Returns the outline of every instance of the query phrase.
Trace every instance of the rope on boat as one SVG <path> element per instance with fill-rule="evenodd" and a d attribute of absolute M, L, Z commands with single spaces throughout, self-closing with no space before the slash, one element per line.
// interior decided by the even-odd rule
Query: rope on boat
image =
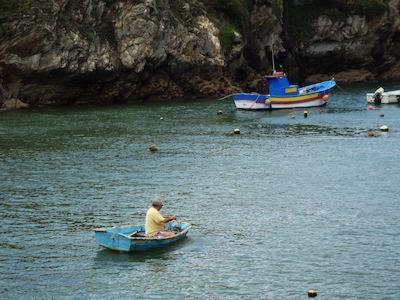
<path fill-rule="evenodd" d="M 344 93 L 346 93 L 346 91 L 340 86 L 336 83 L 336 86 Z"/>
<path fill-rule="evenodd" d="M 332 80 L 334 80 L 336 84 L 337 87 L 344 93 L 346 93 L 346 91 L 336 82 L 334 77 L 332 77 Z"/>
<path fill-rule="evenodd" d="M 221 101 L 231 97 L 235 94 L 231 94 L 229 95 L 228 95 L 218 99 L 217 101 Z"/>
<path fill-rule="evenodd" d="M 255 102 L 254 102 L 253 106 L 256 106 L 257 104 L 257 102 L 260 96 L 261 96 L 259 93 L 258 95 Z"/>

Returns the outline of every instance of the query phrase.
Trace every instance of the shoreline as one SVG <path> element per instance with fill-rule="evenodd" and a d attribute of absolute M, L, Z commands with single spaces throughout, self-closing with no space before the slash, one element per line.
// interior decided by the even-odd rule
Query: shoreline
<path fill-rule="evenodd" d="M 223 97 L 228 95 L 215 94 L 207 97 L 200 97 L 186 95 L 178 97 L 174 97 L 162 99 L 155 97 L 154 98 L 150 97 L 146 99 L 135 99 L 133 98 L 129 99 L 106 101 L 108 102 L 102 101 L 97 102 L 95 101 L 83 101 L 79 100 L 69 103 L 53 101 L 45 104 L 36 101 L 30 102 L 26 102 L 22 99 L 16 98 L 9 99 L 5 101 L 0 100 L 0 107 L 2 107 L 3 103 L 10 100 L 15 101 L 20 101 L 24 105 L 28 105 L 29 109 L 41 109 L 57 107 L 79 107 L 102 106 L 106 107 L 111 106 L 120 107 L 134 105 L 155 105 L 169 103 L 188 103 L 200 101 L 217 101 Z M 384 89 L 386 85 L 393 85 L 400 84 L 400 80 L 390 79 L 392 80 L 380 80 L 375 78 L 374 80 L 357 81 L 351 82 L 338 80 L 335 78 L 339 87 L 338 90 L 348 87 L 368 85 L 372 85 L 376 84 L 376 89 L 382 86 Z M 306 84 L 311 84 L 320 81 L 328 80 L 329 76 L 324 74 L 316 74 L 315 78 L 320 79 L 315 81 L 306 81 Z M 16 108 L 0 108 L 0 112 L 12 111 L 22 109 L 27 109 L 28 107 L 18 107 Z M 263 94 L 261 90 L 253 90 L 252 92 Z M 376 91 L 371 89 L 372 90 L 366 90 L 365 93 Z M 238 87 L 238 91 L 240 91 Z"/>

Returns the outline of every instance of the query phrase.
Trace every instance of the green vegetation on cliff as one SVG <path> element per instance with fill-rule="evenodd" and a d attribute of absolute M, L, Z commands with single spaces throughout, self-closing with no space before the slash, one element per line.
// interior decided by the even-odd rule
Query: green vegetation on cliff
<path fill-rule="evenodd" d="M 219 39 L 222 47 L 224 48 L 222 49 L 228 50 L 232 49 L 233 43 L 234 45 L 235 33 L 235 29 L 232 25 L 228 24 L 224 24 L 220 29 L 219 35 Z"/>
<path fill-rule="evenodd" d="M 298 2 L 287 0 L 274 0 L 274 6 L 278 6 L 276 2 L 279 1 L 284 1 L 288 2 L 286 6 L 287 25 L 289 36 L 293 39 L 298 41 L 306 39 L 313 35 L 314 29 L 312 24 L 315 19 L 324 14 L 334 20 L 345 20 L 350 15 L 356 15 L 365 16 L 369 20 L 380 16 L 388 10 L 388 0 L 328 0 L 324 1 L 314 0 L 305 0 Z"/>
<path fill-rule="evenodd" d="M 235 31 L 239 31 L 243 33 L 247 30 L 249 22 L 251 9 L 253 8 L 255 0 L 203 0 L 212 15 L 216 17 L 220 25 L 220 29 L 219 38 L 221 44 L 224 50 L 230 50 L 233 44 L 235 35 L 234 34 Z"/>
<path fill-rule="evenodd" d="M 376 16 L 379 16 L 386 12 L 388 8 L 388 4 L 389 0 L 363 0 L 361 1 L 356 1 L 356 3 L 355 7 L 359 9 L 363 15 L 364 15 L 368 18 L 371 19 Z"/>
<path fill-rule="evenodd" d="M 31 7 L 32 3 L 32 0 L 21 0 L 17 1 L 13 0 L 0 0 L 0 17 L 7 17 L 15 15 L 19 15 L 27 13 Z"/>
<path fill-rule="evenodd" d="M 280 19 L 282 17 L 283 11 L 283 7 L 282 0 L 272 0 L 272 8 L 274 15 Z"/>
<path fill-rule="evenodd" d="M 248 23 L 249 18 L 249 14 L 254 4 L 254 0 L 205 0 L 206 5 L 211 8 L 218 12 L 220 12 L 227 16 L 234 25 L 238 26 L 242 30 L 246 28 Z"/>

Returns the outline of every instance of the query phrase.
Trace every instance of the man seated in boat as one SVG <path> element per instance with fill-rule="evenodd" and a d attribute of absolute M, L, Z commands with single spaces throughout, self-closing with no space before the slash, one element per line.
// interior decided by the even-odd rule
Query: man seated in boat
<path fill-rule="evenodd" d="M 146 216 L 145 229 L 146 237 L 170 237 L 176 235 L 173 232 L 164 230 L 164 225 L 172 220 L 176 220 L 176 216 L 172 215 L 173 216 L 163 216 L 159 213 L 163 205 L 161 199 L 157 198 L 153 200 L 152 205 L 148 210 Z"/>

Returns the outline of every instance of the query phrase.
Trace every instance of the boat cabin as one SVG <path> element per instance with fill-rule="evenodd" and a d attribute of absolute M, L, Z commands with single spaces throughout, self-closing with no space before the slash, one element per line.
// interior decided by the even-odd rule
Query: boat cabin
<path fill-rule="evenodd" d="M 284 72 L 280 72 L 274 71 L 272 75 L 265 77 L 268 81 L 269 85 L 269 92 L 271 96 L 278 96 L 282 97 L 287 96 L 294 96 L 299 95 L 299 86 L 297 85 L 290 85 L 290 84 L 286 75 Z"/>

